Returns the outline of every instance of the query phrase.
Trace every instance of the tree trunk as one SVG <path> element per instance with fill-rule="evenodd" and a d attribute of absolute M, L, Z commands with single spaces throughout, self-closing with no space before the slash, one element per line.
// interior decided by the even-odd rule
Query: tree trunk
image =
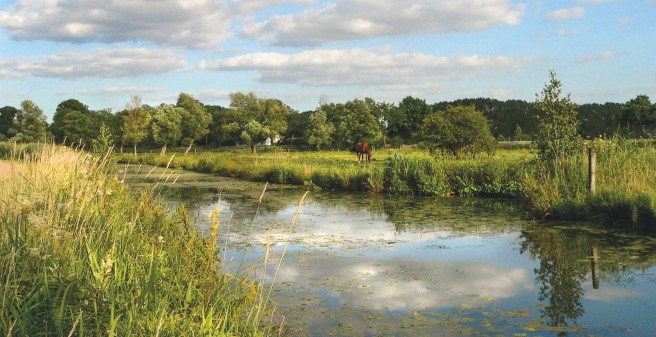
<path fill-rule="evenodd" d="M 134 156 L 137 156 L 137 146 L 135 142 L 134 147 Z"/>
<path fill-rule="evenodd" d="M 257 144 L 253 143 L 251 145 L 251 153 L 254 154 L 256 153 L 256 145 Z"/>
<path fill-rule="evenodd" d="M 191 141 L 190 142 L 190 143 L 187 149 L 185 150 L 184 155 L 186 156 L 188 154 L 191 149 L 193 144 L 193 140 Z"/>
<path fill-rule="evenodd" d="M 164 156 L 166 153 L 167 146 L 168 145 L 164 144 L 161 149 L 160 154 L 160 156 Z"/>

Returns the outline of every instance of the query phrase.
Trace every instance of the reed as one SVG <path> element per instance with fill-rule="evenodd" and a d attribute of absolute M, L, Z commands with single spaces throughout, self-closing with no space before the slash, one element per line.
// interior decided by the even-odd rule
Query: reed
<path fill-rule="evenodd" d="M 257 300 L 260 287 L 243 275 L 227 273 L 220 268 L 220 256 L 215 237 L 218 230 L 218 223 L 214 217 L 209 238 L 197 232 L 183 206 L 170 218 L 167 211 L 156 203 L 152 190 L 133 195 L 117 179 L 109 156 L 95 156 L 56 146 L 45 146 L 37 153 L 23 154 L 11 163 L 21 166 L 0 182 L 0 283 L 0 336 L 68 335 L 117 336 L 173 336 L 184 335 L 223 336 L 266 336 L 275 333 L 265 317 L 245 316 L 256 306 L 261 313 L 265 304 Z"/>

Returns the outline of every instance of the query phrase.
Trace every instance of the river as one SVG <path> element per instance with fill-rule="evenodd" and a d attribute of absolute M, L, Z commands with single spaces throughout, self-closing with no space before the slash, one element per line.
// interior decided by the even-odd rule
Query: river
<path fill-rule="evenodd" d="M 219 211 L 222 262 L 228 270 L 262 281 L 275 304 L 273 315 L 284 322 L 286 334 L 295 336 L 656 336 L 656 321 L 652 318 L 656 305 L 656 237 L 609 230 L 582 223 L 544 222 L 524 219 L 517 204 L 508 200 L 377 195 L 364 193 L 309 192 L 302 205 L 298 206 L 305 190 L 290 186 L 256 183 L 186 172 L 156 170 L 148 174 L 151 168 L 130 166 L 125 177 L 134 189 L 155 186 L 156 194 L 173 209 L 183 202 L 200 228 L 207 230 L 212 212 Z"/>

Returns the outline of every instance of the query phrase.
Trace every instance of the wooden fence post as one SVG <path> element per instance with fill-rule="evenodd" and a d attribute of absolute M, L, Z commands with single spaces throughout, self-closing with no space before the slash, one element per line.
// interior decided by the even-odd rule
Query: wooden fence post
<path fill-rule="evenodd" d="M 595 192 L 596 186 L 595 180 L 596 176 L 596 154 L 593 148 L 589 148 L 588 151 L 589 164 L 588 167 L 588 181 L 589 193 L 592 194 Z"/>

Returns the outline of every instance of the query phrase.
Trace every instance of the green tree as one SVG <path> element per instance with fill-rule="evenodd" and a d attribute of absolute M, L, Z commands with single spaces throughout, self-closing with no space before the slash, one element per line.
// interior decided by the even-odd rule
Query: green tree
<path fill-rule="evenodd" d="M 21 104 L 21 108 L 18 113 L 14 125 L 12 132 L 16 135 L 12 138 L 18 142 L 28 143 L 29 142 L 46 142 L 46 129 L 47 125 L 45 116 L 42 110 L 34 103 L 30 100 L 24 100 Z"/>
<path fill-rule="evenodd" d="M 331 124 L 327 122 L 326 112 L 319 110 L 310 115 L 309 120 L 309 126 L 307 131 L 308 137 L 308 144 L 315 146 L 317 150 L 320 150 L 322 145 L 330 145 L 331 141 L 331 136 L 335 130 L 335 127 Z"/>
<path fill-rule="evenodd" d="M 556 77 L 555 72 L 550 71 L 550 81 L 545 86 L 541 94 L 536 94 L 535 104 L 539 112 L 537 117 L 538 121 L 538 129 L 534 137 L 534 143 L 538 145 L 539 155 L 542 160 L 552 162 L 555 166 L 562 159 L 573 154 L 583 148 L 583 142 L 581 137 L 578 132 L 580 122 L 577 117 L 577 105 L 571 101 L 569 93 L 566 97 L 561 97 L 562 88 L 561 83 Z"/>
<path fill-rule="evenodd" d="M 341 105 L 343 111 L 339 123 L 336 128 L 334 139 L 336 144 L 340 146 L 352 147 L 357 141 L 363 141 L 371 143 L 375 143 L 382 140 L 382 134 L 380 125 L 372 113 L 370 106 L 362 100 L 356 99 Z"/>
<path fill-rule="evenodd" d="M 636 98 L 632 99 L 625 103 L 621 111 L 620 120 L 623 126 L 626 126 L 627 130 L 638 130 L 640 137 L 647 138 L 656 126 L 656 107 L 650 102 L 650 98 L 646 95 L 638 95 Z"/>
<path fill-rule="evenodd" d="M 182 136 L 181 126 L 181 118 L 186 113 L 183 108 L 176 107 L 169 104 L 167 105 L 162 105 L 156 108 L 155 109 L 152 117 L 151 130 L 153 141 L 157 144 L 162 146 L 161 148 L 160 155 L 163 156 L 166 154 L 167 146 L 177 144 L 180 140 Z"/>
<path fill-rule="evenodd" d="M 127 104 L 124 112 L 122 118 L 121 128 L 122 132 L 122 142 L 125 144 L 132 144 L 133 146 L 135 157 L 137 154 L 137 145 L 143 141 L 148 136 L 149 128 L 150 128 L 151 114 L 149 110 L 142 106 L 141 97 L 137 95 L 133 95 Z"/>
<path fill-rule="evenodd" d="M 10 131 L 12 128 L 15 119 L 19 111 L 19 110 L 13 107 L 9 106 L 4 106 L 6 107 L 0 108 L 0 140 L 4 139 L 8 139 L 14 136 Z"/>
<path fill-rule="evenodd" d="M 493 151 L 495 141 L 490 130 L 489 123 L 484 114 L 476 109 L 472 104 L 468 106 L 450 106 L 432 113 L 425 117 L 419 132 L 421 138 L 426 144 L 433 155 L 438 148 L 457 156 L 460 152 L 465 151 L 474 154 L 484 150 L 490 153 Z"/>
<path fill-rule="evenodd" d="M 110 148 L 113 147 L 113 137 L 109 128 L 106 124 L 103 123 L 100 128 L 98 136 L 92 140 L 93 150 L 97 153 L 106 154 Z"/>
<path fill-rule="evenodd" d="M 68 99 L 59 104 L 53 116 L 53 122 L 49 128 L 54 137 L 56 142 L 61 143 L 66 140 L 72 143 L 77 143 L 83 146 L 90 145 L 92 140 L 97 134 L 99 125 L 96 125 L 97 115 L 91 112 L 87 106 L 75 99 Z"/>
<path fill-rule="evenodd" d="M 234 121 L 224 126 L 224 130 L 230 134 L 238 134 L 240 139 L 250 145 L 251 153 L 256 153 L 256 145 L 269 139 L 273 142 L 282 135 L 283 135 L 287 128 L 287 117 L 289 113 L 288 107 L 278 100 L 274 99 L 259 99 L 252 93 L 245 94 L 240 92 L 230 93 L 231 103 L 231 108 L 234 112 Z"/>
<path fill-rule="evenodd" d="M 308 136 L 311 127 L 310 118 L 316 111 L 306 111 L 302 113 L 292 112 L 288 115 L 287 122 L 287 129 L 284 135 L 285 144 L 296 146 L 305 146 L 309 145 L 308 140 Z M 330 144 L 330 140 L 329 138 L 328 144 Z M 330 125 L 332 125 L 325 121 Z"/>
<path fill-rule="evenodd" d="M 426 104 L 425 100 L 408 96 L 407 95 L 399 104 L 398 108 L 400 112 L 401 119 L 395 119 L 394 122 L 399 124 L 393 126 L 396 131 L 395 134 L 390 134 L 389 137 L 400 136 L 408 142 L 409 141 L 416 140 L 418 135 L 417 132 L 419 130 L 424 119 L 431 111 L 431 107 Z"/>
<path fill-rule="evenodd" d="M 187 112 L 183 115 L 182 122 L 182 139 L 183 143 L 189 144 L 183 155 L 188 154 L 192 147 L 194 142 L 208 135 L 209 131 L 209 126 L 212 121 L 212 116 L 201 103 L 189 94 L 184 93 L 180 93 L 178 99 L 176 106 L 184 109 Z"/>

